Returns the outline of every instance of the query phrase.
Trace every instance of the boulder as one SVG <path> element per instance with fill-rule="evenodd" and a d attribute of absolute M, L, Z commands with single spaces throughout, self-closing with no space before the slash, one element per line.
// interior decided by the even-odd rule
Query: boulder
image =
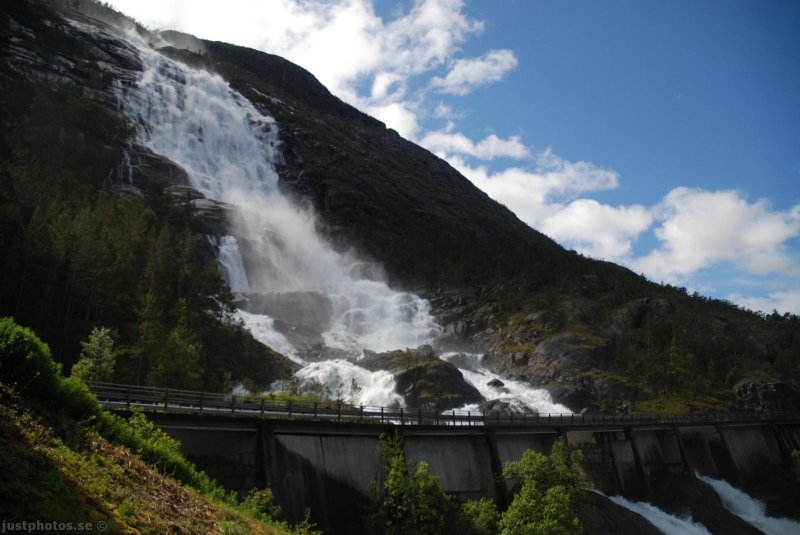
<path fill-rule="evenodd" d="M 536 414 L 531 410 L 519 401 L 512 401 L 497 399 L 483 401 L 479 406 L 479 410 L 484 413 L 487 419 L 497 418 L 502 419 L 521 418 L 526 414 Z"/>
<path fill-rule="evenodd" d="M 480 403 L 483 399 L 478 390 L 465 380 L 458 368 L 451 363 L 439 359 L 429 344 L 413 349 L 373 354 L 369 354 L 355 363 L 371 371 L 384 370 L 392 372 L 396 378 L 395 392 L 403 396 L 408 406 L 414 408 L 419 407 L 440 411 L 454 409 L 470 403 Z"/>

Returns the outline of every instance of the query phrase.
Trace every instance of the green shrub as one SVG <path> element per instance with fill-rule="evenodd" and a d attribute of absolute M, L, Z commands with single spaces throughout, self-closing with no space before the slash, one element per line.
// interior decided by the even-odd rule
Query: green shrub
<path fill-rule="evenodd" d="M 273 520 L 278 518 L 281 513 L 281 507 L 275 504 L 273 494 L 270 488 L 253 489 L 243 501 L 243 506 L 247 509 L 257 518 L 264 520 Z"/>
<path fill-rule="evenodd" d="M 156 427 L 141 413 L 134 413 L 129 422 L 118 416 L 102 410 L 98 415 L 96 426 L 102 435 L 109 440 L 127 447 L 136 453 L 146 462 L 153 465 L 163 472 L 169 474 L 199 491 L 221 499 L 226 497 L 225 492 L 220 488 L 204 473 L 200 471 L 190 462 L 183 457 L 179 450 L 180 443 Z"/>
<path fill-rule="evenodd" d="M 31 330 L 16 324 L 13 318 L 1 318 L 0 323 L 0 381 L 14 387 L 16 391 L 28 399 L 42 404 L 57 407 L 73 419 L 92 419 L 94 427 L 108 440 L 127 447 L 165 473 L 171 474 L 179 480 L 202 492 L 223 498 L 225 494 L 204 473 L 199 471 L 179 453 L 179 443 L 157 428 L 141 413 L 134 413 L 130 422 L 103 410 L 95 397 L 78 377 L 63 378 L 60 366 L 53 361 L 48 347 Z"/>
<path fill-rule="evenodd" d="M 82 380 L 76 377 L 70 377 L 61 379 L 57 397 L 58 401 L 58 405 L 63 412 L 70 417 L 77 420 L 86 419 L 97 416 L 102 410 L 102 409 L 97 399 Z"/>
<path fill-rule="evenodd" d="M 399 440 L 382 437 L 378 447 L 378 457 L 383 460 L 385 477 L 383 487 L 376 491 L 375 507 L 368 519 L 369 529 L 371 533 L 392 534 L 404 534 L 408 533 L 438 535 L 450 533 L 460 533 L 460 520 L 458 507 L 444 491 L 439 480 L 430 474 L 427 463 L 421 462 L 415 465 L 407 463 Z"/>
<path fill-rule="evenodd" d="M 508 508 L 502 515 L 500 521 L 501 534 L 506 535 L 528 534 L 535 535 L 575 535 L 583 532 L 583 528 L 572 507 L 573 502 L 586 485 L 586 477 L 582 467 L 583 458 L 580 451 L 570 451 L 564 440 L 560 439 L 554 443 L 550 457 L 531 450 L 525 451 L 520 461 L 506 463 L 503 470 L 504 477 L 518 479 L 522 485 Z"/>
<path fill-rule="evenodd" d="M 526 482 L 502 516 L 500 521 L 501 535 L 578 535 L 583 533 L 582 524 L 571 507 L 570 491 L 563 485 L 557 485 L 549 488 L 542 494 L 537 490 L 536 486 Z"/>
<path fill-rule="evenodd" d="M 51 359 L 49 347 L 43 342 L 29 329 L 17 325 L 12 317 L 0 318 L 0 380 L 14 388 L 17 392 L 44 402 L 52 400 L 58 390 L 61 377 L 61 367 Z"/>
<path fill-rule="evenodd" d="M 478 500 L 469 501 L 463 504 L 461 508 L 461 513 L 464 525 L 464 533 L 471 535 L 494 535 L 498 533 L 498 528 L 499 514 L 495 503 L 491 500 L 485 497 Z"/>

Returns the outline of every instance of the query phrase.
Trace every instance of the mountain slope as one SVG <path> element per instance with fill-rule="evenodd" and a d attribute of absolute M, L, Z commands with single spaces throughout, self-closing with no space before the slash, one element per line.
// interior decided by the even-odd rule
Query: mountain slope
<path fill-rule="evenodd" d="M 445 162 L 331 95 L 313 76 L 282 58 L 219 42 L 204 42 L 206 49 L 203 64 L 222 74 L 233 86 L 277 119 L 282 129 L 285 164 L 279 171 L 284 189 L 312 205 L 325 226 L 324 230 L 337 244 L 355 246 L 358 251 L 382 263 L 396 282 L 427 286 L 484 283 L 528 272 L 537 261 L 550 261 L 566 254 L 556 243 L 522 223 L 509 210 L 495 202 Z"/>
<path fill-rule="evenodd" d="M 380 262 L 393 285 L 417 290 L 430 299 L 446 334 L 440 346 L 488 353 L 483 362 L 497 372 L 544 386 L 571 408 L 593 407 L 608 410 L 688 410 L 734 406 L 733 386 L 743 380 L 799 380 L 800 320 L 795 316 L 761 316 L 672 287 L 654 284 L 620 266 L 581 257 L 564 249 L 522 222 L 443 161 L 331 95 L 311 74 L 279 57 L 223 43 L 204 41 L 175 32 L 152 34 L 139 31 L 173 58 L 219 73 L 264 112 L 274 116 L 280 127 L 284 164 L 280 169 L 280 187 L 298 201 L 314 207 L 320 229 L 340 249 L 354 248 L 360 256 Z M 57 23 L 51 5 L 70 17 L 114 31 L 110 24 L 133 27 L 134 23 L 90 0 L 42 3 L 17 1 L 5 5 L 3 59 L 4 104 L 15 105 L 12 88 L 21 83 L 66 86 L 115 113 L 114 83 L 130 81 L 139 68 L 135 57 L 107 37 L 82 34 L 73 26 Z M 141 193 L 161 179 L 181 194 L 182 170 L 127 141 L 82 140 L 68 130 L 64 136 L 85 160 L 69 163 L 80 170 L 74 182 L 89 178 L 100 182 L 114 175 L 119 190 L 121 174 L 113 166 L 124 162 L 123 147 L 131 161 L 128 187 Z M 50 295 L 44 282 L 42 293 L 55 308 L 53 335 L 71 326 L 72 299 L 81 312 L 73 321 L 86 331 L 92 292 Z M 226 207 L 207 203 L 191 217 L 195 234 L 225 234 Z M 8 271 L 2 310 L 15 312 L 27 272 L 21 261 Z M 3 115 L 8 132 L 48 132 L 46 123 L 31 125 L 29 115 Z M 8 220 L 25 229 L 35 218 L 7 210 Z M 798 395 L 789 387 L 787 398 L 773 402 L 773 408 L 791 407 Z M 20 29 L 7 21 L 25 11 L 27 5 L 27 27 Z M 47 313 L 31 305 L 27 311 L 34 319 Z M 269 359 L 256 355 L 238 367 Z M 177 328 L 177 317 L 170 317 L 170 328 Z"/>
<path fill-rule="evenodd" d="M 510 211 L 492 200 L 443 161 L 332 96 L 313 76 L 279 57 L 223 43 L 204 42 L 204 55 L 193 60 L 218 72 L 265 111 L 275 116 L 282 128 L 285 162 L 280 174 L 284 189 L 315 208 L 325 232 L 341 246 L 351 245 L 382 263 L 397 284 L 423 289 L 432 300 L 456 347 L 471 347 L 490 352 L 485 362 L 496 371 L 544 386 L 576 410 L 588 405 L 610 410 L 643 404 L 645 410 L 690 410 L 732 406 L 732 387 L 741 379 L 797 380 L 800 338 L 792 332 L 800 323 L 794 315 L 762 317 L 726 303 L 688 295 L 684 289 L 654 284 L 618 265 L 588 259 L 567 251 L 517 219 Z M 175 51 L 177 55 L 192 62 L 191 52 Z"/>

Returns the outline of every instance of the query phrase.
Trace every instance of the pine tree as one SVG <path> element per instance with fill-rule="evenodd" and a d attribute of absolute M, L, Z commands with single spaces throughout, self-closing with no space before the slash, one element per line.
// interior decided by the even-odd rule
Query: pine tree
<path fill-rule="evenodd" d="M 73 367 L 71 374 L 85 381 L 100 381 L 109 382 L 113 381 L 116 356 L 114 341 L 111 330 L 105 327 L 94 327 L 90 334 L 87 342 L 81 342 L 82 349 L 79 360 Z"/>

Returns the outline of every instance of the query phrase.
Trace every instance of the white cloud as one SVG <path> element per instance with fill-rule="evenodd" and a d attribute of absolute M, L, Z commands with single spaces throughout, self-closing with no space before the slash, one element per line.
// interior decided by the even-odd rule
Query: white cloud
<path fill-rule="evenodd" d="M 584 254 L 598 258 L 617 260 L 628 258 L 632 251 L 632 245 L 636 238 L 650 227 L 653 219 L 652 215 L 646 207 L 639 205 L 616 207 L 602 204 L 592 199 L 578 199 L 547 217 L 541 222 L 540 230 L 559 241 L 571 244 L 575 249 Z"/>
<path fill-rule="evenodd" d="M 537 158 L 537 173 L 542 177 L 542 181 L 549 186 L 551 193 L 573 194 L 613 189 L 617 188 L 619 183 L 619 176 L 617 172 L 599 167 L 589 162 L 582 161 L 572 162 L 555 155 L 549 147 Z"/>
<path fill-rule="evenodd" d="M 659 248 L 634 262 L 634 266 L 653 278 L 673 282 L 679 281 L 697 271 L 719 262 L 732 261 L 742 270 L 752 274 L 785 273 L 792 269 L 793 261 L 784 253 L 787 240 L 800 236 L 800 204 L 787 211 L 772 211 L 766 201 L 761 200 L 751 203 L 737 191 L 708 191 L 680 187 L 671 191 L 654 211 L 661 222 L 655 233 L 661 244 Z"/>
<path fill-rule="evenodd" d="M 454 115 L 453 109 L 449 106 L 445 104 L 440 102 L 436 107 L 434 112 L 434 116 L 438 118 L 445 119 L 451 119 Z"/>
<path fill-rule="evenodd" d="M 196 0 L 111 0 L 111 4 L 153 29 L 177 29 L 203 38 L 234 43 L 280 55 L 308 69 L 333 93 L 362 109 L 387 106 L 402 99 L 409 79 L 429 72 L 450 62 L 467 36 L 484 31 L 482 22 L 469 19 L 463 12 L 463 0 L 417 0 L 409 11 L 387 22 L 376 14 L 370 0 L 335 0 L 323 2 L 311 2 L 303 0 L 229 0 L 225 2 Z M 404 122 L 388 125 L 400 131 L 408 130 L 409 119 L 406 114 L 388 114 Z M 370 95 L 359 94 L 358 86 L 366 80 L 370 89 Z M 401 102 L 407 112 L 416 110 L 412 102 Z"/>
<path fill-rule="evenodd" d="M 432 86 L 436 87 L 440 92 L 458 95 L 466 95 L 478 86 L 496 82 L 500 80 L 518 65 L 518 61 L 513 52 L 505 50 L 493 50 L 478 58 L 462 59 L 456 60 L 445 77 L 435 77 L 432 81 Z"/>
<path fill-rule="evenodd" d="M 454 125 L 450 122 L 445 129 L 427 133 L 419 142 L 423 146 L 434 152 L 448 154 L 454 154 L 470 156 L 484 160 L 490 160 L 501 157 L 506 157 L 518 159 L 530 157 L 530 152 L 518 136 L 513 136 L 507 139 L 502 139 L 493 134 L 476 143 L 461 133 L 453 132 Z"/>
<path fill-rule="evenodd" d="M 408 139 L 413 139 L 419 129 L 416 112 L 410 107 L 408 103 L 398 102 L 388 104 L 371 106 L 367 108 L 367 112 L 382 121 L 388 126 L 395 129 L 400 135 Z"/>
<path fill-rule="evenodd" d="M 531 171 L 516 167 L 507 168 L 491 174 L 485 166 L 472 167 L 459 157 L 450 157 L 449 161 L 478 187 L 513 211 L 518 217 L 531 226 L 588 255 L 614 260 L 624 259 L 631 252 L 633 243 L 640 234 L 648 229 L 652 222 L 652 217 L 647 208 L 638 205 L 615 207 L 601 204 L 591 199 L 578 199 L 565 205 L 563 201 L 575 194 L 617 188 L 619 178 L 617 173 L 584 161 L 572 162 L 559 157 L 551 149 L 547 149 L 537 157 L 535 170 Z"/>
<path fill-rule="evenodd" d="M 372 86 L 370 98 L 373 100 L 382 100 L 390 98 L 402 98 L 405 93 L 405 83 L 403 77 L 396 73 L 388 72 L 381 72 L 375 75 Z"/>

